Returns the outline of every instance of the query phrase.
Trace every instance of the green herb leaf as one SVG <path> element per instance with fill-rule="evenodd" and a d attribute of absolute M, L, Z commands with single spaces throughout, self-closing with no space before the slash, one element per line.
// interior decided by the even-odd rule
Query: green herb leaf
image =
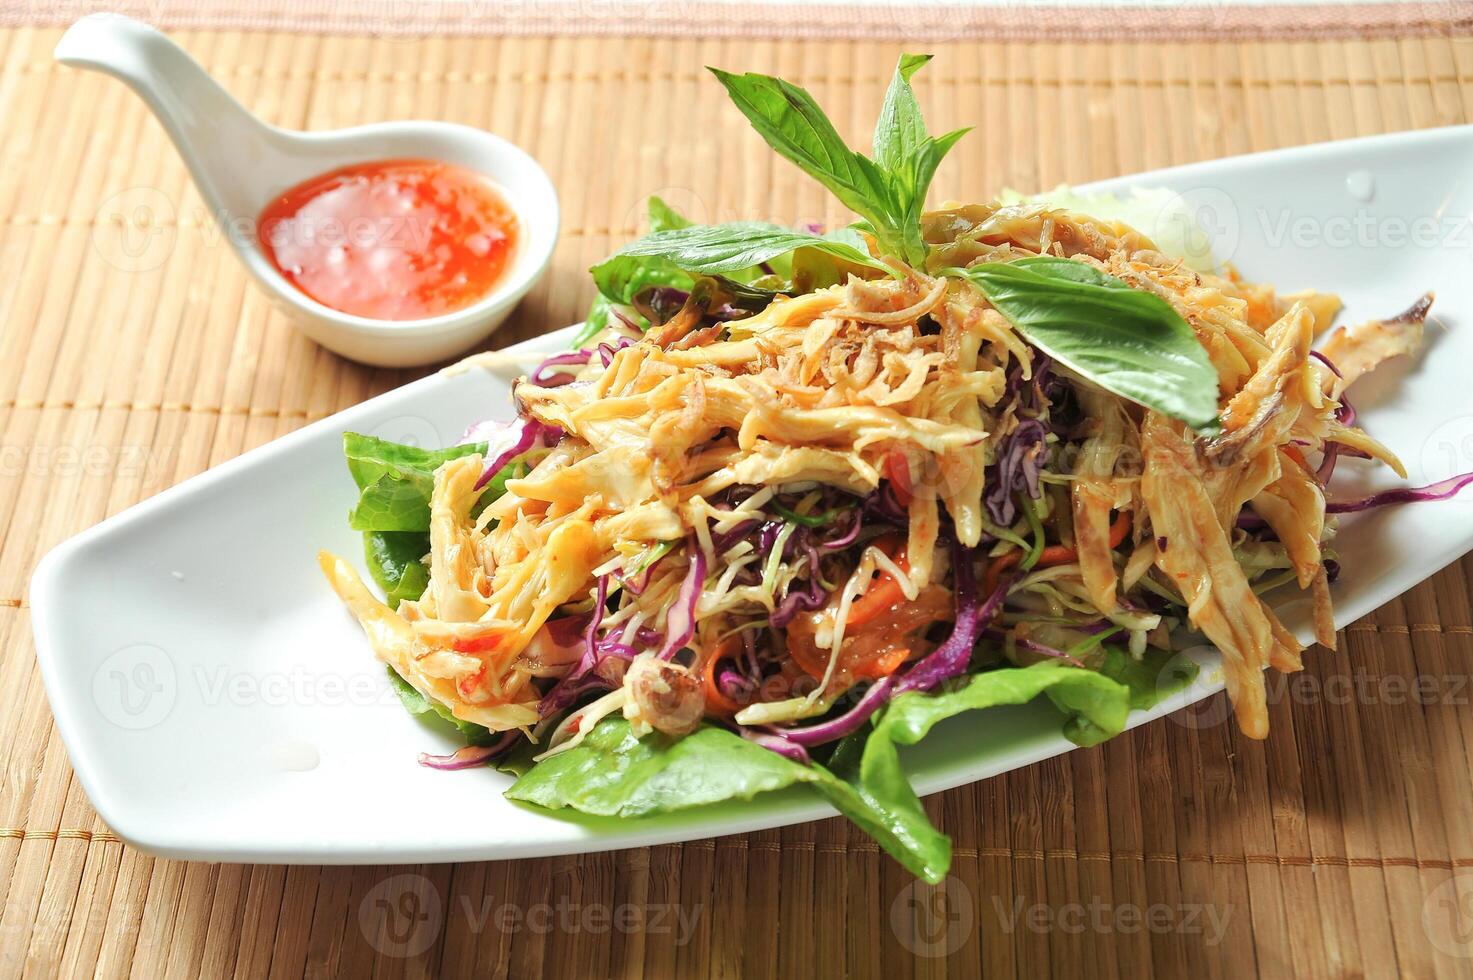
<path fill-rule="evenodd" d="M 748 800 L 758 794 L 803 784 L 809 785 L 917 874 L 928 868 L 944 868 L 946 839 L 932 829 L 925 839 L 912 838 L 909 826 L 889 827 L 882 811 L 873 806 L 863 793 L 818 764 L 803 766 L 724 729 L 708 725 L 678 740 L 655 733 L 636 739 L 624 717 L 604 718 L 579 745 L 537 763 L 506 792 L 507 797 L 552 809 L 571 808 L 590 815 L 628 817 L 665 813 L 723 801 Z"/>
<path fill-rule="evenodd" d="M 1026 668 L 1005 668 L 972 675 L 957 689 L 932 694 L 908 693 L 894 699 L 879 718 L 866 743 L 857 768 L 857 780 L 871 804 L 880 810 L 887 825 L 906 828 L 906 835 L 926 844 L 928 851 L 942 850 L 943 860 L 929 862 L 917 872 L 929 881 L 937 881 L 946 874 L 950 853 L 949 840 L 933 828 L 901 768 L 897 745 L 916 745 L 938 722 L 968 711 L 1004 705 L 1025 704 L 1044 693 L 1069 717 L 1064 728 L 1068 736 L 1084 718 L 1091 730 L 1116 734 L 1123 729 L 1128 709 L 1128 692 L 1121 684 L 1093 671 L 1055 663 L 1045 663 Z"/>
<path fill-rule="evenodd" d="M 613 303 L 627 305 L 631 303 L 635 295 L 648 286 L 667 286 L 689 290 L 693 280 L 691 275 L 661 256 L 628 252 L 626 247 L 609 258 L 589 269 L 601 294 Z"/>
<path fill-rule="evenodd" d="M 369 436 L 351 432 L 344 435 L 344 451 L 351 474 L 361 492 L 358 504 L 350 511 L 349 524 L 356 530 L 366 531 L 423 532 L 429 530 L 429 503 L 433 488 L 433 472 L 447 460 L 477 453 L 484 454 L 488 446 L 482 443 L 430 450 L 395 443 Z"/>
<path fill-rule="evenodd" d="M 929 137 L 919 106 L 909 82 L 916 71 L 932 59 L 931 55 L 902 54 L 891 81 L 875 127 L 872 143 L 874 161 L 890 172 L 899 171 Z"/>
<path fill-rule="evenodd" d="M 909 80 L 930 56 L 902 55 L 893 78 L 873 137 L 874 160 L 848 148 L 822 110 L 803 88 L 774 77 L 757 74 L 736 75 L 711 68 L 738 107 L 768 144 L 828 188 L 844 204 L 868 221 L 884 254 L 896 255 L 912 265 L 923 264 L 927 250 L 918 223 L 930 181 L 943 156 L 966 130 L 959 130 L 937 139 L 929 137 Z"/>
<path fill-rule="evenodd" d="M 961 688 L 936 694 L 906 694 L 894 699 L 868 734 L 858 732 L 837 745 L 827 765 L 800 765 L 721 728 L 707 726 L 680 740 L 655 734 L 635 739 L 623 717 L 605 718 L 578 746 L 538 763 L 510 788 L 508 797 L 555 809 L 569 807 L 588 814 L 627 817 L 669 812 L 716 802 L 749 799 L 758 793 L 808 784 L 912 872 L 932 882 L 940 881 L 950 864 L 950 841 L 932 826 L 901 768 L 897 746 L 916 744 L 937 722 L 969 710 L 1025 703 L 1044 693 L 1067 715 L 1065 733 L 1118 733 L 1123 727 L 1131 696 L 1127 687 L 1097 672 L 1048 662 L 1031 667 L 994 670 L 968 678 Z"/>
<path fill-rule="evenodd" d="M 581 349 L 607 328 L 612 311 L 611 302 L 600 292 L 595 298 L 577 334 L 569 346 L 574 349 Z"/>
<path fill-rule="evenodd" d="M 828 525 L 838 510 L 829 510 L 815 514 L 799 514 L 775 499 L 770 502 L 778 514 L 787 520 L 811 528 L 816 528 Z"/>
<path fill-rule="evenodd" d="M 822 109 L 805 89 L 780 79 L 755 73 L 736 75 L 708 66 L 752 125 L 771 147 L 801 168 L 835 194 L 850 209 L 875 221 L 875 215 L 887 213 L 888 193 L 885 179 L 878 165 L 847 147 Z"/>
<path fill-rule="evenodd" d="M 612 258 L 593 268 L 594 279 L 599 291 L 580 330 L 570 346 L 581 349 L 608 326 L 613 304 L 628 305 L 640 290 L 651 285 L 690 288 L 692 277 L 659 258 L 639 259 L 631 258 L 615 262 Z M 690 227 L 692 223 L 658 196 L 651 196 L 647 202 L 650 230 L 654 232 Z"/>
<path fill-rule="evenodd" d="M 1076 260 L 1037 256 L 1010 262 L 981 263 L 964 270 L 948 270 L 973 282 L 1026 339 L 1081 376 L 1115 394 L 1181 421 L 1206 434 L 1216 430 L 1218 410 L 1218 375 L 1190 327 L 1166 301 Z"/>
<path fill-rule="evenodd" d="M 371 531 L 364 533 L 365 559 L 371 575 L 383 591 L 389 606 L 395 609 L 402 600 L 419 600 L 428 584 L 428 570 L 422 560 L 430 550 L 429 534 L 422 532 L 403 532 Z"/>
<path fill-rule="evenodd" d="M 625 246 L 593 270 L 596 280 L 605 266 L 635 259 L 659 259 L 690 274 L 711 275 L 742 272 L 799 249 L 809 249 L 830 255 L 860 269 L 890 270 L 847 240 L 835 240 L 760 222 L 735 222 L 718 225 L 693 226 L 654 233 Z"/>
<path fill-rule="evenodd" d="M 678 212 L 659 197 L 653 195 L 648 199 L 647 206 L 651 233 L 656 232 L 690 227 L 693 223 Z"/>

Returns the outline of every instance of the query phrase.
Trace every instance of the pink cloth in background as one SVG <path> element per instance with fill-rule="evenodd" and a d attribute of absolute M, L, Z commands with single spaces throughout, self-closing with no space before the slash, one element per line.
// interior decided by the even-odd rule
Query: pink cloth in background
<path fill-rule="evenodd" d="M 869 5 L 720 3 L 703 0 L 321 0 L 0 0 L 0 26 L 57 26 L 98 10 L 124 13 L 170 29 L 259 30 L 408 37 L 426 35 L 497 36 L 501 35 L 636 36 L 921 41 L 974 40 L 1139 40 L 1294 39 L 1452 34 L 1473 29 L 1473 2 L 1466 0 L 1253 6 L 1213 2 L 1191 7 L 1027 6 L 1015 2 L 992 6 L 934 5 L 918 0 Z"/>

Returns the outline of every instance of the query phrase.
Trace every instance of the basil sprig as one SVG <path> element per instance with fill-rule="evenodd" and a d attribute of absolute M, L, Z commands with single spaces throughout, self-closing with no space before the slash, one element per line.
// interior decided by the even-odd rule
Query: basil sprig
<path fill-rule="evenodd" d="M 1007 262 L 980 263 L 969 268 L 945 270 L 973 282 L 1024 338 L 1073 371 L 1110 392 L 1179 420 L 1207 435 L 1218 430 L 1218 376 L 1205 351 L 1184 319 L 1161 297 L 1139 290 L 1080 261 L 1042 256 Z"/>
<path fill-rule="evenodd" d="M 817 250 L 859 267 L 890 271 L 849 241 L 815 235 L 761 222 L 731 222 L 717 225 L 696 225 L 655 232 L 627 245 L 593 269 L 594 279 L 599 280 L 604 270 L 617 268 L 623 260 L 635 258 L 660 259 L 689 273 L 708 275 L 732 273 L 757 267 L 802 248 Z"/>
<path fill-rule="evenodd" d="M 738 75 L 710 68 L 738 107 L 770 146 L 824 185 L 849 208 L 866 219 L 873 230 L 882 255 L 893 255 L 916 267 L 923 263 L 927 252 L 918 222 L 930 182 L 943 156 L 968 129 L 960 129 L 936 138 L 928 136 L 909 78 L 931 58 L 927 55 L 901 55 L 873 136 L 873 160 L 849 148 L 811 95 L 799 86 L 771 76 L 752 73 Z"/>

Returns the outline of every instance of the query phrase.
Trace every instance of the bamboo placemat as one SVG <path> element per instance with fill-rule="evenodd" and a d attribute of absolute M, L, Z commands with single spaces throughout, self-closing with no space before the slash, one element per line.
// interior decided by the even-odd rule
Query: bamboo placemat
<path fill-rule="evenodd" d="M 256 976 L 485 973 L 510 976 L 878 975 L 1349 976 L 1468 974 L 1473 963 L 1473 690 L 1469 558 L 1345 631 L 1341 654 L 1314 653 L 1301 680 L 1276 685 L 1269 741 L 1242 740 L 1218 710 L 1159 722 L 1102 746 L 928 799 L 928 809 L 957 842 L 952 878 L 940 889 L 921 888 L 840 820 L 716 840 L 562 859 L 402 868 L 321 868 L 190 864 L 154 859 L 123 846 L 93 814 L 54 732 L 33 656 L 27 582 L 38 557 L 61 539 L 190 475 L 412 377 L 346 363 L 302 339 L 244 279 L 158 126 L 121 84 L 53 66 L 54 29 L 0 31 L 0 745 L 0 973 Z M 185 33 L 179 39 L 252 108 L 284 126 L 325 127 L 410 115 L 460 120 L 512 137 L 544 162 L 563 193 L 564 229 L 552 272 L 496 340 L 505 343 L 578 319 L 591 295 L 581 270 L 636 231 L 643 197 L 657 191 L 700 219 L 839 220 L 834 204 L 753 137 L 700 66 L 772 71 L 807 84 L 850 136 L 867 132 L 898 48 L 884 43 L 557 38 L 400 39 L 252 33 Z M 934 129 L 974 124 L 935 182 L 948 197 L 980 198 L 999 187 L 1037 188 L 1278 146 L 1468 121 L 1473 109 L 1473 43 L 1465 36 L 1276 43 L 944 44 L 918 84 Z"/>

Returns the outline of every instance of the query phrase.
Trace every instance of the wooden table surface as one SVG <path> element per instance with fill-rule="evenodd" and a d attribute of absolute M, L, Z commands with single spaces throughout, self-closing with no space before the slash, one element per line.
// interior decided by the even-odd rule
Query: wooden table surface
<path fill-rule="evenodd" d="M 0 30 L 0 784 L 0 975 L 197 975 L 814 976 L 1364 976 L 1469 974 L 1473 958 L 1473 718 L 1468 705 L 1473 633 L 1465 560 L 1344 632 L 1340 653 L 1313 652 L 1300 682 L 1275 684 L 1268 741 L 1242 740 L 1217 710 L 1159 721 L 1104 745 L 928 799 L 928 810 L 957 843 L 953 874 L 941 887 L 921 887 L 840 820 L 680 845 L 544 860 L 435 866 L 335 868 L 219 865 L 158 860 L 124 845 L 95 816 L 56 736 L 33 656 L 27 582 L 37 559 L 62 538 L 236 454 L 412 378 L 343 361 L 305 341 L 244 279 L 158 126 L 121 84 L 53 65 L 54 27 Z M 779 73 L 809 86 L 851 137 L 867 132 L 899 46 L 884 41 L 554 37 L 378 37 L 212 31 L 178 36 L 246 104 L 273 122 L 312 129 L 414 115 L 470 122 L 513 138 L 545 163 L 563 194 L 564 226 L 552 272 L 495 341 L 502 344 L 578 320 L 591 294 L 581 270 L 637 231 L 643 197 L 659 192 L 702 219 L 840 220 L 835 204 L 760 145 L 701 68 L 706 64 Z M 976 125 L 936 178 L 941 195 L 976 200 L 1004 186 L 1031 189 L 1284 145 L 1467 122 L 1473 109 L 1473 43 L 1465 34 L 1425 30 L 1409 36 L 1268 41 L 959 42 L 927 46 L 938 55 L 918 84 L 933 129 Z"/>

